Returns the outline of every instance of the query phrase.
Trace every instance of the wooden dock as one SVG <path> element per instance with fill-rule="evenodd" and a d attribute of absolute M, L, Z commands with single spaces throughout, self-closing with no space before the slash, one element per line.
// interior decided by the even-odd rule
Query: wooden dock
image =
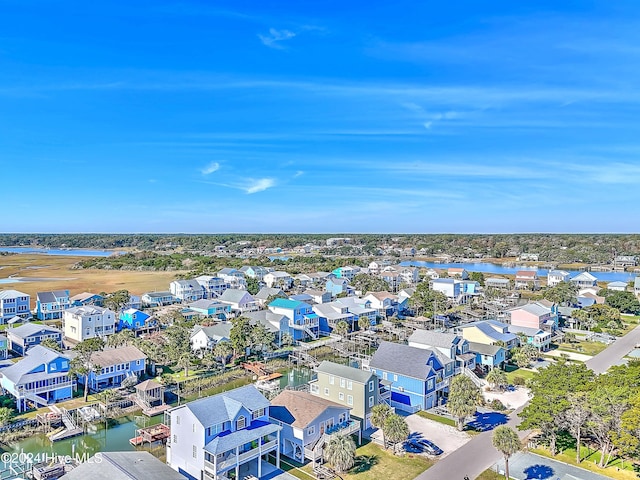
<path fill-rule="evenodd" d="M 170 435 L 170 429 L 167 425 L 159 424 L 153 426 L 136 430 L 136 436 L 129 440 L 130 443 L 135 446 L 141 445 L 144 443 L 152 443 L 160 441 L 165 441 Z"/>

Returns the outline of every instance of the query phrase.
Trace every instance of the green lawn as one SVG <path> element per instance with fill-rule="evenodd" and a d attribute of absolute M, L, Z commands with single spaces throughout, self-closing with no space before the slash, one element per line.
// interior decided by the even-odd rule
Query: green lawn
<path fill-rule="evenodd" d="M 348 472 L 340 475 L 345 480 L 372 480 L 389 479 L 410 480 L 433 465 L 432 461 L 422 456 L 409 454 L 403 457 L 394 455 L 389 451 L 384 450 L 376 444 L 371 442 L 365 443 L 356 450 L 356 465 Z M 308 464 L 300 468 L 285 464 L 281 462 L 282 469 L 302 480 L 309 480 L 313 478 L 311 465 Z"/>
<path fill-rule="evenodd" d="M 637 474 L 633 469 L 630 462 L 625 462 L 623 467 L 622 463 L 619 458 L 612 459 L 607 468 L 603 469 L 597 465 L 600 459 L 600 453 L 586 447 L 582 447 L 582 461 L 578 464 L 575 460 L 576 448 L 569 448 L 553 457 L 548 450 L 542 448 L 532 449 L 531 452 L 572 465 L 612 478 L 620 480 L 627 480 L 638 479 Z"/>
<path fill-rule="evenodd" d="M 449 418 L 427 412 L 422 410 L 417 412 L 417 415 L 422 417 L 428 419 L 450 426 L 455 427 L 456 423 L 455 420 Z"/>
<path fill-rule="evenodd" d="M 481 475 L 477 477 L 477 480 L 501 480 L 505 479 L 505 476 L 498 473 L 492 470 L 488 469 L 480 474 Z"/>
<path fill-rule="evenodd" d="M 505 370 L 506 372 L 507 380 L 510 384 L 514 384 L 515 377 L 519 377 L 524 378 L 525 381 L 535 376 L 536 372 L 533 370 L 525 369 L 512 365 L 507 365 Z"/>
<path fill-rule="evenodd" d="M 573 352 L 582 354 L 594 356 L 601 352 L 608 347 L 604 342 L 593 342 L 584 340 L 579 342 L 571 343 L 562 343 L 558 345 L 558 351 L 564 351 Z"/>

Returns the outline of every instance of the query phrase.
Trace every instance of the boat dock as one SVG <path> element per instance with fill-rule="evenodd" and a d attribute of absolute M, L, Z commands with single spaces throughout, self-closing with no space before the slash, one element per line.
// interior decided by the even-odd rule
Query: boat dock
<path fill-rule="evenodd" d="M 170 435 L 170 429 L 167 425 L 160 424 L 136 430 L 136 436 L 128 441 L 133 445 L 138 446 L 144 443 L 152 443 L 160 441 L 165 441 Z"/>

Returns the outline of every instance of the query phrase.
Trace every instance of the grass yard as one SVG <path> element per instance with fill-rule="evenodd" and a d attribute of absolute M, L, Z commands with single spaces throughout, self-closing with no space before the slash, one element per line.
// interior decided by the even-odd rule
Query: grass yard
<path fill-rule="evenodd" d="M 80 270 L 72 268 L 74 264 L 87 257 L 55 256 L 19 254 L 19 255 L 0 256 L 0 278 L 5 278 L 13 275 L 21 277 L 38 279 L 42 278 L 47 279 L 4 284 L 2 288 L 19 290 L 31 295 L 34 308 L 37 291 L 47 291 L 65 289 L 70 290 L 72 295 L 86 291 L 97 293 L 103 291 L 110 292 L 122 289 L 128 289 L 131 293 L 139 295 L 146 292 L 156 290 L 168 290 L 170 282 L 174 280 L 180 272 L 176 271 L 169 272 L 105 270 Z"/>
<path fill-rule="evenodd" d="M 505 369 L 506 374 L 509 384 L 513 385 L 515 377 L 522 377 L 525 381 L 535 376 L 536 372 L 532 370 L 520 368 L 514 365 L 507 365 Z"/>
<path fill-rule="evenodd" d="M 620 480 L 630 480 L 638 478 L 637 473 L 634 471 L 630 462 L 624 462 L 624 469 L 621 461 L 617 458 L 612 460 L 607 468 L 603 469 L 596 465 L 600 458 L 600 453 L 586 447 L 581 447 L 583 461 L 578 464 L 575 460 L 575 448 L 567 449 L 553 457 L 548 450 L 542 448 L 532 449 L 531 452 L 572 465 L 612 478 Z"/>
<path fill-rule="evenodd" d="M 456 423 L 455 420 L 442 416 L 434 414 L 421 410 L 417 412 L 418 416 L 438 422 L 449 426 L 456 427 Z"/>
<path fill-rule="evenodd" d="M 584 340 L 586 341 L 582 341 L 574 343 L 562 343 L 558 345 L 558 350 L 561 351 L 573 352 L 588 355 L 594 356 L 606 349 L 608 345 L 604 343 L 600 342 L 593 342 Z"/>
<path fill-rule="evenodd" d="M 345 480 L 372 480 L 387 479 L 410 480 L 434 464 L 431 460 L 421 456 L 409 454 L 403 457 L 397 456 L 390 452 L 384 450 L 376 444 L 369 442 L 358 448 L 356 452 L 356 464 L 350 471 L 340 475 Z M 300 468 L 294 468 L 290 465 L 281 464 L 284 470 L 302 480 L 309 480 L 313 478 L 311 466 L 308 464 Z"/>
<path fill-rule="evenodd" d="M 480 474 L 481 475 L 477 477 L 477 480 L 500 480 L 505 479 L 505 476 L 498 473 L 492 470 L 488 469 Z"/>

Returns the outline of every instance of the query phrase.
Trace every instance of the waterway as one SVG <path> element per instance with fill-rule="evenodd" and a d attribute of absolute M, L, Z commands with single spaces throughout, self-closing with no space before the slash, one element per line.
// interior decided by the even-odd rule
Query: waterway
<path fill-rule="evenodd" d="M 22 254 L 40 254 L 56 256 L 75 256 L 98 257 L 107 257 L 116 254 L 121 254 L 126 252 L 118 252 L 107 250 L 81 249 L 51 249 L 43 248 L 21 247 L 10 247 L 0 246 L 0 252 L 6 252 Z"/>
<path fill-rule="evenodd" d="M 546 277 L 549 271 L 548 269 L 538 269 L 530 267 L 506 267 L 500 264 L 480 262 L 474 263 L 439 263 L 420 261 L 406 261 L 399 264 L 403 266 L 410 266 L 424 268 L 442 269 L 455 268 L 463 268 L 470 272 L 479 272 L 492 274 L 515 275 L 516 272 L 522 270 L 536 270 L 539 277 Z M 633 281 L 637 274 L 626 272 L 590 272 L 599 281 L 606 282 L 621 281 L 626 282 Z M 574 276 L 582 272 L 575 270 L 566 270 Z"/>

